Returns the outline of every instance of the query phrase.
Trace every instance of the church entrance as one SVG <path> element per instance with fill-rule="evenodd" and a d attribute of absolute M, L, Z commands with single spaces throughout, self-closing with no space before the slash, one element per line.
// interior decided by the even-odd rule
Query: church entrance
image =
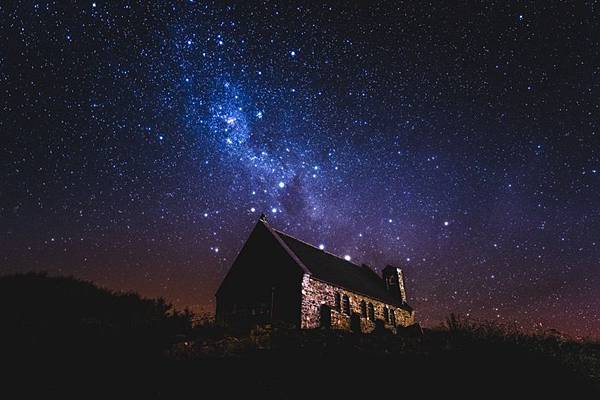
<path fill-rule="evenodd" d="M 323 328 L 330 329 L 331 327 L 331 309 L 328 305 L 322 304 L 320 308 L 320 326 Z"/>

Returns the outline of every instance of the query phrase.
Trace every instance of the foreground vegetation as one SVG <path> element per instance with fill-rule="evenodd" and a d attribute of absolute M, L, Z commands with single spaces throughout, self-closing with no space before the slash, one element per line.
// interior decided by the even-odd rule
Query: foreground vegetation
<path fill-rule="evenodd" d="M 115 293 L 75 279 L 26 274 L 0 278 L 0 310 L 3 322 L 0 334 L 0 352 L 10 371 L 6 377 L 7 387 L 21 398 L 45 396 L 78 397 L 97 397 L 168 398 L 210 394 L 225 398 L 239 397 L 284 398 L 360 397 L 418 395 L 441 395 L 452 398 L 485 397 L 499 395 L 518 397 L 525 395 L 594 398 L 600 393 L 600 342 L 570 340 L 554 332 L 527 335 L 514 329 L 487 322 L 475 322 L 451 316 L 443 326 L 426 330 L 403 330 L 397 336 L 386 331 L 368 335 L 324 330 L 301 331 L 279 326 L 257 329 L 247 334 L 233 334 L 215 326 L 208 318 L 193 325 L 191 313 L 176 311 L 163 300 L 144 299 L 137 295 Z"/>

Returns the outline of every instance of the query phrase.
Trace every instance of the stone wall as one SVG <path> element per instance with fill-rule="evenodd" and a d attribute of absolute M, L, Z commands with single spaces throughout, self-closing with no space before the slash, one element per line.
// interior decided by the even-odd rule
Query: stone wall
<path fill-rule="evenodd" d="M 407 326 L 414 323 L 414 313 L 395 306 L 389 305 L 369 297 L 336 287 L 305 274 L 302 280 L 301 323 L 301 328 L 305 329 L 316 328 L 320 326 L 320 309 L 323 304 L 328 305 L 331 309 L 331 325 L 333 329 L 350 329 L 350 316 L 336 308 L 335 297 L 336 291 L 340 296 L 347 295 L 350 301 L 350 313 L 358 313 L 360 316 L 361 332 L 371 332 L 375 327 L 375 322 L 361 316 L 360 303 L 364 300 L 367 304 L 372 303 L 375 309 L 375 319 L 380 320 L 384 323 L 386 328 L 395 331 L 395 327 L 389 323 L 385 323 L 384 314 L 384 307 L 387 306 L 390 313 L 394 312 L 397 325 Z"/>

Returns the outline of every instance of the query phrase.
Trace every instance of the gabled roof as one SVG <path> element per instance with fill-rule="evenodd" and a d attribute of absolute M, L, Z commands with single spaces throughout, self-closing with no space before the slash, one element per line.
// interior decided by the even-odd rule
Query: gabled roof
<path fill-rule="evenodd" d="M 306 272 L 318 279 L 336 286 L 391 304 L 407 309 L 412 310 L 410 306 L 402 302 L 386 289 L 383 279 L 367 266 L 360 266 L 316 247 L 269 226 L 265 219 L 261 219 L 258 223 L 263 223 L 271 232 L 299 266 Z"/>

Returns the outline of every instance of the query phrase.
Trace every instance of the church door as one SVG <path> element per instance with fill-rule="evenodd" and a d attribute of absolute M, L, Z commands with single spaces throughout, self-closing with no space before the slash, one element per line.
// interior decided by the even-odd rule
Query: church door
<path fill-rule="evenodd" d="M 320 308 L 320 326 L 327 329 L 331 328 L 331 309 L 328 305 L 322 304 Z"/>

